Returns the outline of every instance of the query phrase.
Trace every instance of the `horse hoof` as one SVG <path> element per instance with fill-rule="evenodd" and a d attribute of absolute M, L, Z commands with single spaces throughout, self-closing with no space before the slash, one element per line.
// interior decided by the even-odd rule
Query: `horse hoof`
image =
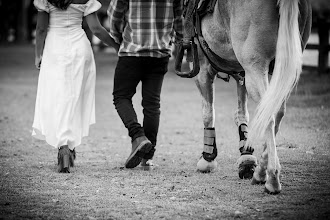
<path fill-rule="evenodd" d="M 266 181 L 257 180 L 253 175 L 251 183 L 253 185 L 261 185 L 265 184 Z"/>
<path fill-rule="evenodd" d="M 274 172 L 267 171 L 268 178 L 267 179 L 265 186 L 265 192 L 269 194 L 275 195 L 280 193 L 281 189 L 281 185 L 279 177 L 280 176 L 280 172 L 281 171 L 277 170 Z"/>
<path fill-rule="evenodd" d="M 281 189 L 274 189 L 273 187 L 267 188 L 267 185 L 265 185 L 265 187 L 264 191 L 269 194 L 271 195 L 275 195 L 280 193 L 281 191 Z"/>
<path fill-rule="evenodd" d="M 239 177 L 242 179 L 251 179 L 253 176 L 253 174 L 257 165 L 257 160 L 255 156 L 251 155 L 243 155 L 239 158 L 238 162 L 239 166 Z"/>
<path fill-rule="evenodd" d="M 265 171 L 259 166 L 258 165 L 255 169 L 252 179 L 251 184 L 254 185 L 260 185 L 265 184 L 267 179 L 267 175 Z"/>
<path fill-rule="evenodd" d="M 216 169 L 217 165 L 217 162 L 214 160 L 210 162 L 206 161 L 202 156 L 201 159 L 198 161 L 197 166 L 197 171 L 204 173 L 212 172 L 212 171 Z"/>

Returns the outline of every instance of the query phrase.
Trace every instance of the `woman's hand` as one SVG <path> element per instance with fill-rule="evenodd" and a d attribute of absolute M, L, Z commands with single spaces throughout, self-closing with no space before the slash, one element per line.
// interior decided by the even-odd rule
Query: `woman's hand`
<path fill-rule="evenodd" d="M 120 44 L 116 43 L 116 42 L 111 36 L 108 32 L 100 23 L 97 16 L 96 12 L 95 12 L 86 16 L 86 21 L 89 27 L 89 28 L 95 36 L 108 46 L 114 47 L 113 48 L 116 50 L 117 54 L 120 47 Z"/>
<path fill-rule="evenodd" d="M 40 56 L 36 56 L 35 59 L 35 65 L 37 69 L 40 69 L 42 57 Z"/>

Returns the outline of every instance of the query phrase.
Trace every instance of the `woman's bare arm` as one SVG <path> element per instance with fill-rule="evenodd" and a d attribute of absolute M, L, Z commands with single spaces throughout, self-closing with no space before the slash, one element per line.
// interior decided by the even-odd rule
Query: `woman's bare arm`
<path fill-rule="evenodd" d="M 120 45 L 115 42 L 111 37 L 104 27 L 101 25 L 97 16 L 96 12 L 93 13 L 86 16 L 86 21 L 89 27 L 93 34 L 97 37 L 103 42 L 107 45 L 113 47 L 118 53 L 119 47 Z"/>
<path fill-rule="evenodd" d="M 39 11 L 37 17 L 36 36 L 35 55 L 35 64 L 38 69 L 40 68 L 41 61 L 44 47 L 45 41 L 47 34 L 49 22 L 49 15 L 48 13 L 43 11 Z"/>

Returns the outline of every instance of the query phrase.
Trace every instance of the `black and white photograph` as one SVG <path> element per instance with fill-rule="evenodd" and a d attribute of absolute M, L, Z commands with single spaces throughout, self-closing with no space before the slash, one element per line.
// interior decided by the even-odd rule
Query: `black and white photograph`
<path fill-rule="evenodd" d="M 330 0 L 0 0 L 0 220 L 34 219 L 113 220 L 158 220 L 276 219 L 330 219 Z"/>

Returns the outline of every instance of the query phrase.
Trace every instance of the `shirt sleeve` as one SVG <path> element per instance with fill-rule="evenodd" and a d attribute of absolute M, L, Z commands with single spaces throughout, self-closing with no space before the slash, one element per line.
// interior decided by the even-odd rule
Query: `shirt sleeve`
<path fill-rule="evenodd" d="M 46 0 L 34 0 L 33 5 L 34 3 L 34 5 L 38 11 L 44 11 L 48 13 L 49 13 L 49 8 L 48 1 Z"/>
<path fill-rule="evenodd" d="M 174 32 L 175 42 L 182 41 L 183 35 L 183 20 L 182 5 L 180 0 L 174 0 L 173 5 L 174 18 L 174 22 L 173 26 Z"/>
<path fill-rule="evenodd" d="M 111 0 L 107 11 L 108 16 L 109 20 L 109 26 L 110 32 L 109 30 L 110 35 L 115 41 L 116 43 L 121 44 L 122 40 L 122 35 L 126 23 L 125 18 L 125 14 L 128 9 L 128 0 Z"/>
<path fill-rule="evenodd" d="M 99 10 L 101 7 L 102 6 L 101 3 L 96 0 L 90 0 L 86 3 L 86 7 L 84 12 L 84 16 L 86 16 Z"/>

